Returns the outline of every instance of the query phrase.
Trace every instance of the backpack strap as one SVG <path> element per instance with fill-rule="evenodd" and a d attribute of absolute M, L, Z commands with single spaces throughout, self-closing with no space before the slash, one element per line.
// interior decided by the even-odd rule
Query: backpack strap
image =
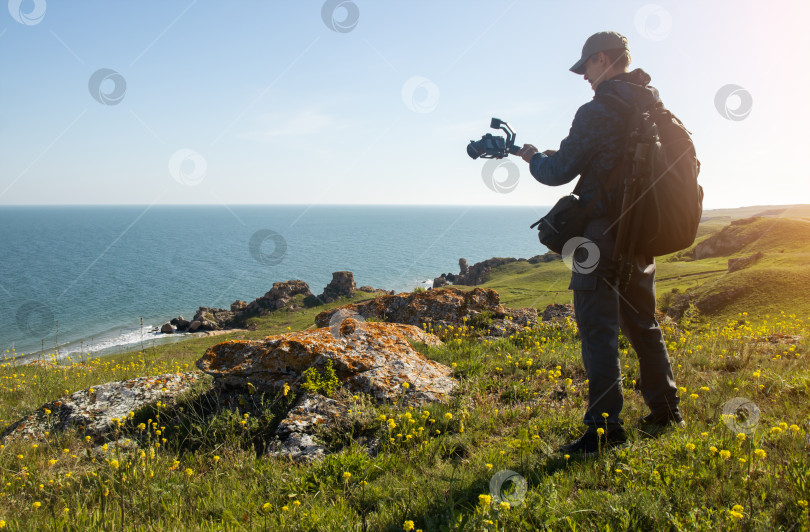
<path fill-rule="evenodd" d="M 613 94 L 601 94 L 594 97 L 594 100 L 598 101 L 619 112 L 626 120 L 626 128 L 624 133 L 625 143 L 629 140 L 630 133 L 635 126 L 632 114 L 635 113 L 634 117 L 639 117 L 641 113 L 641 109 L 633 105 L 626 102 L 621 98 Z M 597 193 L 588 204 L 583 214 L 584 218 L 588 216 L 598 202 L 600 202 L 605 190 L 612 188 L 620 184 L 622 174 L 628 170 L 627 150 L 625 145 L 619 161 L 614 167 L 608 177 L 603 186 L 598 187 Z M 581 192 L 582 180 L 580 177 L 572 193 L 579 196 Z M 608 206 L 609 211 L 612 206 Z"/>

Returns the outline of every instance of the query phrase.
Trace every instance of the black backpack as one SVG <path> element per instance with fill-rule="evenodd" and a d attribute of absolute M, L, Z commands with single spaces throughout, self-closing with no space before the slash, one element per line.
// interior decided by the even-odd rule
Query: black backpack
<path fill-rule="evenodd" d="M 690 133 L 679 119 L 666 109 L 660 101 L 647 110 L 639 108 L 614 95 L 599 95 L 598 99 L 619 112 L 626 118 L 629 132 L 625 154 L 621 165 L 625 180 L 621 207 L 615 214 L 614 225 L 618 225 L 616 251 L 625 254 L 625 260 L 634 255 L 657 256 L 669 254 L 689 247 L 694 242 L 702 213 L 703 189 L 697 182 L 700 165 Z"/>

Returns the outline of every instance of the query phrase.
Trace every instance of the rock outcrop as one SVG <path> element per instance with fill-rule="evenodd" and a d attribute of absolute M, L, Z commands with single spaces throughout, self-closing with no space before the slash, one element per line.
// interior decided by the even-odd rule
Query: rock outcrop
<path fill-rule="evenodd" d="M 740 226 L 748 225 L 759 220 L 755 217 L 733 221 L 719 232 L 714 234 L 697 244 L 695 248 L 694 256 L 696 260 L 715 257 L 731 255 L 741 250 L 747 245 L 758 238 L 765 232 L 766 228 L 764 227 L 759 231 L 741 231 Z"/>
<path fill-rule="evenodd" d="M 229 310 L 220 308 L 200 307 L 190 321 L 180 316 L 171 320 L 170 324 L 175 326 L 178 332 L 190 332 L 235 329 L 245 327 L 248 318 L 259 316 L 282 309 L 294 310 L 317 306 L 334 301 L 341 297 L 351 297 L 357 289 L 351 271 L 334 272 L 332 280 L 325 288 L 323 294 L 317 296 L 312 293 L 307 283 L 301 280 L 291 280 L 284 282 L 274 282 L 271 290 L 249 303 L 239 300 L 232 303 Z M 363 286 L 358 290 L 369 293 L 393 294 L 394 292 L 374 288 L 370 286 Z"/>
<path fill-rule="evenodd" d="M 537 255 L 528 259 L 529 264 L 546 263 L 556 261 L 561 261 L 563 257 L 559 254 L 551 251 L 549 251 L 542 255 Z"/>
<path fill-rule="evenodd" d="M 341 297 L 350 297 L 354 295 L 356 287 L 353 277 L 353 273 L 348 271 L 333 272 L 332 281 L 325 287 L 324 292 L 318 297 L 323 303 L 327 303 L 335 301 Z"/>
<path fill-rule="evenodd" d="M 542 317 L 542 321 L 546 322 L 553 321 L 564 320 L 568 318 L 574 319 L 574 310 L 572 304 L 549 304 L 543 312 Z"/>
<path fill-rule="evenodd" d="M 199 322 L 198 331 L 206 331 L 235 328 L 236 324 L 235 316 L 238 314 L 226 309 L 206 307 L 200 307 L 195 314 L 191 322 Z"/>
<path fill-rule="evenodd" d="M 307 283 L 301 280 L 291 280 L 284 282 L 274 282 L 271 290 L 266 293 L 245 306 L 244 312 L 255 314 L 262 314 L 268 311 L 273 311 L 290 305 L 298 295 L 303 295 L 304 305 L 300 306 L 311 306 L 309 302 L 314 297 Z"/>
<path fill-rule="evenodd" d="M 169 322 L 175 326 L 178 332 L 191 332 L 230 329 L 243 327 L 247 318 L 268 313 L 285 307 L 292 309 L 308 306 L 315 306 L 321 304 L 311 292 L 306 282 L 299 280 L 273 283 L 272 289 L 249 304 L 244 301 L 238 300 L 232 303 L 229 309 L 206 307 L 199 307 L 191 321 L 185 319 L 181 316 L 173 319 Z M 295 298 L 303 294 L 303 298 Z M 168 332 L 162 328 L 160 332 Z"/>
<path fill-rule="evenodd" d="M 728 272 L 730 273 L 741 270 L 750 266 L 758 261 L 763 258 L 764 255 L 761 251 L 746 257 L 736 258 L 732 258 L 728 259 Z"/>
<path fill-rule="evenodd" d="M 182 331 L 188 329 L 190 322 L 182 317 L 184 316 L 180 316 L 171 320 L 170 319 L 170 324 L 175 326 L 178 329 Z"/>
<path fill-rule="evenodd" d="M 191 389 L 203 375 L 197 371 L 177 374 L 167 374 L 151 377 L 141 377 L 124 381 L 107 383 L 73 393 L 66 397 L 47 403 L 28 416 L 10 426 L 2 435 L 3 439 L 27 438 L 32 439 L 44 438 L 46 432 L 55 432 L 73 428 L 95 439 L 103 439 L 112 434 L 117 427 L 116 419 L 123 421 L 132 412 L 159 401 L 168 405 L 173 404 L 178 397 Z"/>
<path fill-rule="evenodd" d="M 419 327 L 429 323 L 434 329 L 452 326 L 456 327 L 475 323 L 489 326 L 489 335 L 496 336 L 507 335 L 537 322 L 537 309 L 509 309 L 500 305 L 498 293 L 494 290 L 477 288 L 469 291 L 449 287 L 444 289 L 389 295 L 382 295 L 370 300 L 325 311 L 316 316 L 316 324 L 319 328 L 328 326 L 338 312 L 353 314 L 365 319 L 374 319 L 392 323 L 400 323 Z"/>
<path fill-rule="evenodd" d="M 297 401 L 277 427 L 274 438 L 270 441 L 266 452 L 271 456 L 278 457 L 286 457 L 298 462 L 322 459 L 328 451 L 318 436 L 320 431 L 332 428 L 336 424 L 346 419 L 349 407 L 343 403 L 319 394 L 304 393 Z"/>
<path fill-rule="evenodd" d="M 454 284 L 472 286 L 484 283 L 486 275 L 494 268 L 506 264 L 527 259 L 505 258 L 496 257 L 474 264 L 456 276 Z"/>
<path fill-rule="evenodd" d="M 414 326 L 363 321 L 356 316 L 336 319 L 330 326 L 268 337 L 260 341 L 228 341 L 211 347 L 197 363 L 198 368 L 213 376 L 216 393 L 232 395 L 241 391 L 279 393 L 288 385 L 296 394 L 301 390 L 306 371 L 312 368 L 323 373 L 330 365 L 342 389 L 351 394 L 367 394 L 379 402 L 394 402 L 414 406 L 446 399 L 457 387 L 457 381 L 451 377 L 452 369 L 425 357 L 411 346 L 410 340 L 430 345 L 441 345 L 440 339 Z M 289 458 L 295 461 L 307 461 L 322 458 L 328 451 L 320 436 L 325 429 L 336 430 L 350 422 L 347 414 L 350 407 L 342 400 L 307 392 L 301 394 L 279 424 L 264 451 L 271 456 Z M 373 452 L 376 444 L 371 441 L 366 450 Z"/>
<path fill-rule="evenodd" d="M 449 285 L 450 284 L 448 278 L 447 280 L 446 274 L 442 274 L 440 277 L 434 278 L 433 284 L 432 286 L 434 289 Z"/>
<path fill-rule="evenodd" d="M 211 346 L 197 363 L 198 368 L 213 376 L 215 385 L 222 389 L 237 388 L 248 389 L 248 382 L 255 390 L 280 391 L 286 384 L 292 387 L 303 380 L 304 372 L 310 368 L 323 372 L 329 361 L 342 387 L 352 393 L 368 394 L 380 401 L 400 400 L 407 404 L 418 404 L 440 400 L 453 391 L 457 384 L 451 376 L 450 368 L 426 358 L 412 347 L 408 340 L 421 342 L 428 345 L 440 345 L 440 339 L 416 327 L 398 324 L 364 322 L 349 318 L 331 326 L 273 336 L 257 341 L 230 341 Z M 409 383 L 407 388 L 402 388 L 402 383 Z"/>
<path fill-rule="evenodd" d="M 531 264 L 550 262 L 561 259 L 560 255 L 550 251 L 545 254 L 532 257 L 528 259 L 520 258 L 506 258 L 494 257 L 475 264 L 469 267 L 467 260 L 463 258 L 459 259 L 460 274 L 456 275 L 451 273 L 444 273 L 434 279 L 433 288 L 438 288 L 451 283 L 457 285 L 475 286 L 486 282 L 486 278 L 492 269 L 502 265 L 514 262 L 527 262 Z"/>

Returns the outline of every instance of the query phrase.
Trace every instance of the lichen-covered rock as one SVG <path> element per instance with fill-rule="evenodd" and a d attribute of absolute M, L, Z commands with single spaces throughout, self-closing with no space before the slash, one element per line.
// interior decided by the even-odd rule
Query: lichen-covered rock
<path fill-rule="evenodd" d="M 320 459 L 326 454 L 327 450 L 317 435 L 318 431 L 345 418 L 349 408 L 339 401 L 316 394 L 305 393 L 297 401 L 276 429 L 275 437 L 268 445 L 267 454 L 277 457 L 288 457 L 296 461 L 306 461 Z"/>
<path fill-rule="evenodd" d="M 575 317 L 573 306 L 570 304 L 549 304 L 543 312 L 542 317 L 542 321 L 546 322 L 551 321 L 557 321 Z"/>
<path fill-rule="evenodd" d="M 69 396 L 47 403 L 28 416 L 15 423 L 2 434 L 3 439 L 29 438 L 36 439 L 44 437 L 44 433 L 76 428 L 84 434 L 97 438 L 102 438 L 112 433 L 117 425 L 115 419 L 124 420 L 129 413 L 160 401 L 167 404 L 172 404 L 176 398 L 191 389 L 204 374 L 197 372 L 166 374 L 150 377 L 141 377 L 124 381 L 103 384 L 75 392 Z"/>
<path fill-rule="evenodd" d="M 470 291 L 463 291 L 457 288 L 448 287 L 443 289 L 392 295 L 381 295 L 374 299 L 325 311 L 316 316 L 316 325 L 320 327 L 327 326 L 337 312 L 348 312 L 356 314 L 365 319 L 373 318 L 392 323 L 402 323 L 419 327 L 425 324 L 431 324 L 435 329 L 451 326 L 459 326 L 476 322 L 479 315 L 485 313 L 499 326 L 492 329 L 492 335 L 509 334 L 526 326 L 531 326 L 537 322 L 537 309 L 509 309 L 500 305 L 498 292 L 490 289 L 476 288 Z"/>
<path fill-rule="evenodd" d="M 271 336 L 259 341 L 243 341 L 233 340 L 212 346 L 197 363 L 198 368 L 214 377 L 215 385 L 226 389 L 230 387 L 246 388 L 249 383 L 258 390 L 282 390 L 285 384 L 292 386 L 302 382 L 304 372 L 312 366 L 322 372 L 330 361 L 340 384 L 353 393 L 366 393 L 378 400 L 390 401 L 401 400 L 407 404 L 418 404 L 440 400 L 455 389 L 457 382 L 451 376 L 450 368 L 423 356 L 412 347 L 408 340 L 439 346 L 440 340 L 416 327 L 397 324 L 366 322 L 347 317 L 343 322 L 320 328 Z M 401 386 L 406 382 L 410 385 L 407 389 Z"/>

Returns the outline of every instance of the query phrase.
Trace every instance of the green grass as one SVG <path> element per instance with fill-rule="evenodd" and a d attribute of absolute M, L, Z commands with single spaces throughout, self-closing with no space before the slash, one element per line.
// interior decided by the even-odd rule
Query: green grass
<path fill-rule="evenodd" d="M 574 324 L 543 325 L 499 341 L 482 341 L 467 328 L 443 331 L 443 347 L 416 346 L 428 357 L 451 367 L 461 386 L 450 402 L 413 409 L 376 404 L 368 397 L 333 393 L 351 405 L 350 419 L 321 433 L 333 454 L 317 464 L 302 465 L 263 456 L 263 446 L 301 388 L 277 396 L 247 395 L 228 398 L 231 408 L 218 408 L 217 402 L 226 400 L 201 389 L 187 395 L 176 406 L 145 409 L 121 425 L 119 437 L 143 442 L 140 450 L 111 445 L 102 450 L 74 433 L 51 434 L 39 442 L 6 442 L 0 453 L 0 519 L 11 530 L 401 530 L 410 522 L 424 530 L 805 530 L 810 528 L 810 457 L 807 438 L 810 419 L 810 369 L 807 364 L 810 311 L 806 306 L 807 268 L 793 255 L 805 252 L 800 244 L 783 254 L 769 251 L 759 264 L 732 274 L 722 273 L 727 257 L 701 261 L 659 262 L 659 292 L 696 286 L 712 292 L 740 285 L 751 289 L 720 312 L 691 327 L 666 327 L 665 334 L 688 426 L 651 438 L 638 431 L 634 419 L 647 413 L 637 388 L 639 372 L 635 354 L 623 338 L 621 345 L 626 422 L 631 446 L 589 459 L 568 458 L 552 451 L 579 433 L 588 393 Z M 7 362 L 0 367 L 0 425 L 7 425 L 49 400 L 95 384 L 138 376 L 191 369 L 208 346 L 232 338 L 252 338 L 310 327 L 321 308 L 281 312 L 253 320 L 256 330 L 191 340 L 64 366 L 15 366 Z M 494 270 L 486 286 L 498 288 L 503 303 L 513 307 L 570 301 L 565 265 L 514 263 Z M 747 397 L 762 411 L 754 431 L 742 438 L 722 420 L 723 405 L 735 397 Z M 506 469 L 525 478 L 527 491 L 508 509 L 486 500 L 494 474 Z M 381 442 L 378 454 L 370 457 L 361 447 L 376 438 Z M 750 254 L 760 243 L 739 253 Z"/>
<path fill-rule="evenodd" d="M 706 323 L 721 324 L 745 311 L 753 315 L 775 314 L 784 309 L 802 315 L 810 315 L 810 299 L 797 296 L 810 291 L 810 221 L 789 218 L 765 217 L 750 223 L 732 226 L 734 236 L 747 244 L 732 255 L 695 260 L 682 257 L 689 254 L 689 250 L 656 259 L 657 294 L 660 302 L 673 289 L 680 293 L 693 289 L 696 300 L 736 289 L 744 289 L 742 294 L 729 303 L 701 316 Z M 481 286 L 497 290 L 501 297 L 501 303 L 509 307 L 535 307 L 542 311 L 549 303 L 571 303 L 571 293 L 567 290 L 570 272 L 560 261 L 533 265 L 526 262 L 516 262 L 494 268 Z M 764 253 L 763 259 L 747 268 L 733 273 L 728 273 L 728 259 L 748 256 L 758 252 Z M 719 224 L 697 239 L 696 244 L 715 235 L 725 225 Z M 765 208 L 752 208 L 754 212 L 761 212 Z M 794 211 L 805 212 L 795 206 Z"/>

